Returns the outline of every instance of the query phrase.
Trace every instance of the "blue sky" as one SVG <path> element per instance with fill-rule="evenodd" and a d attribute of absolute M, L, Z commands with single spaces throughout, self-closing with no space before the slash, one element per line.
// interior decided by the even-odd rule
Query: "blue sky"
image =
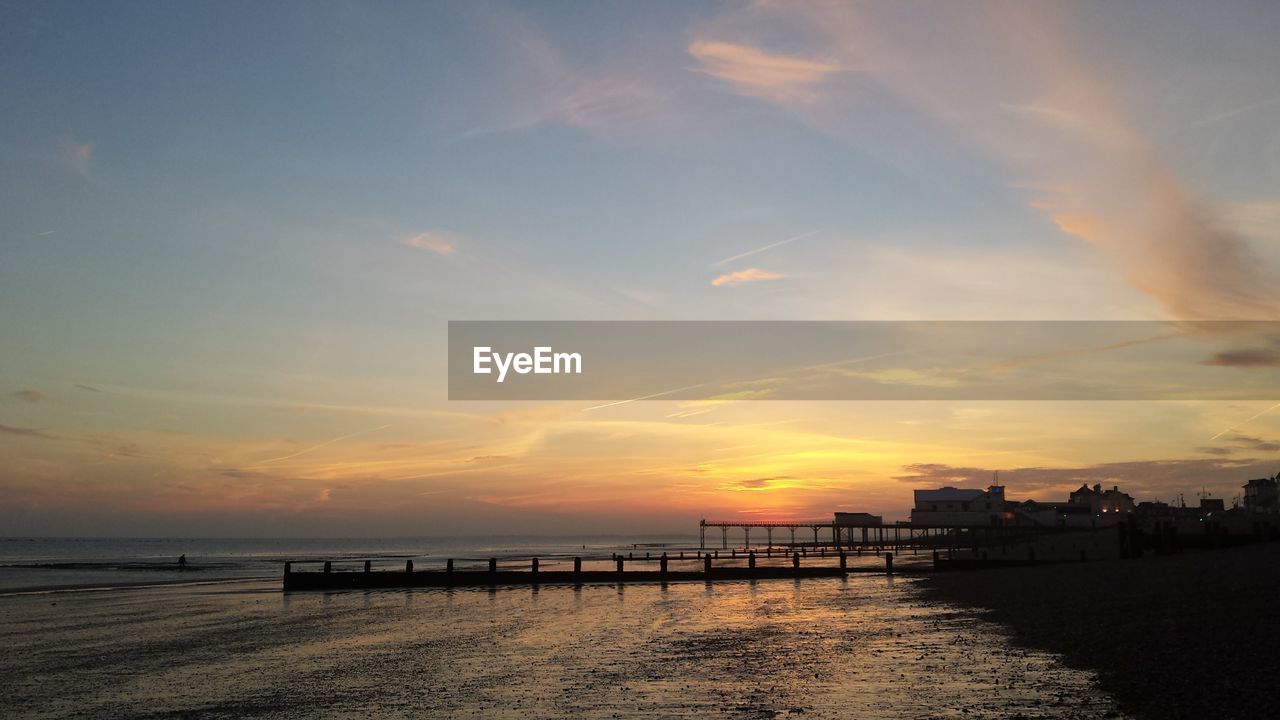
<path fill-rule="evenodd" d="M 307 447 L 389 423 L 378 413 L 418 418 L 378 432 L 402 444 L 449 437 L 459 448 L 485 445 L 481 430 L 511 408 L 461 407 L 444 401 L 444 323 L 449 319 L 1112 319 L 1274 317 L 1273 267 L 1280 208 L 1280 9 L 1270 3 L 598 3 L 16 3 L 0 10 L 0 324 L 3 426 L 55 435 L 56 441 L 11 431 L 0 439 L 22 462 L 8 508 L 32 530 L 68 525 L 39 514 L 58 497 L 31 488 L 80 477 L 100 503 L 147 515 L 134 493 L 164 498 L 186 486 L 216 498 L 229 471 L 258 506 L 289 507 L 335 477 L 365 489 L 369 513 L 393 477 L 363 465 L 344 476 L 329 465 L 246 481 L 243 469 L 268 448 Z M 546 459 L 557 436 L 550 409 L 500 452 L 535 473 L 587 476 L 591 461 L 569 471 Z M 539 507 L 519 480 L 498 472 L 486 480 L 457 479 L 446 491 L 479 510 Z M 1252 410 L 1222 408 L 1200 412 L 1165 455 L 1189 452 L 1201 428 Z M 801 412 L 846 438 L 875 434 L 831 407 Z M 1140 460 L 1081 445 L 1076 457 L 1038 458 L 1049 464 Z M 839 469 L 805 467 L 815 486 L 851 493 Z M 151 447 L 144 457 L 88 453 L 86 438 L 110 447 Z M 668 408 L 644 420 L 655 438 L 672 431 Z M 724 410 L 750 426 L 772 421 L 768 410 Z M 343 443 L 324 446 L 355 458 L 374 451 Z M 789 495 L 795 513 L 822 506 Z M 271 495 L 272 483 L 298 488 L 297 495 Z M 940 432 L 893 442 L 936 443 Z M 421 463 L 440 463 L 440 452 L 421 449 Z"/>

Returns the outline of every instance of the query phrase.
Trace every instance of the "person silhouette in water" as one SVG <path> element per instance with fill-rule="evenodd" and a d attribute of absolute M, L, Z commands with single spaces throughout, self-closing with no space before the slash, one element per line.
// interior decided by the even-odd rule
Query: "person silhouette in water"
<path fill-rule="evenodd" d="M 186 559 L 185 554 L 182 554 L 178 560 L 179 569 L 185 570 L 187 563 Z"/>

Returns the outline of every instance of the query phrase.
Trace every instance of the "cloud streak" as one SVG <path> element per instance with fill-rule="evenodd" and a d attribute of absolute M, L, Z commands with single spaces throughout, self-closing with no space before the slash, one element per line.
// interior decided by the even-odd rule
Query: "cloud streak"
<path fill-rule="evenodd" d="M 754 267 L 717 276 L 710 282 L 714 286 L 728 286 L 756 282 L 778 279 L 785 276 L 774 272 Z"/>
<path fill-rule="evenodd" d="M 819 232 L 815 230 L 786 238 L 782 240 L 713 262 L 710 267 L 715 268 L 732 262 L 741 259 L 807 238 Z"/>

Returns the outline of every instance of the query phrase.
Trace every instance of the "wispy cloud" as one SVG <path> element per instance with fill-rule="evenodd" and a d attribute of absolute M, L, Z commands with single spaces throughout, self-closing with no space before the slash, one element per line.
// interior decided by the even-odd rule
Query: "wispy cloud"
<path fill-rule="evenodd" d="M 777 279 L 785 277 L 781 274 L 754 267 L 721 275 L 711 281 L 712 286 L 722 286 L 733 285 Z"/>
<path fill-rule="evenodd" d="M 797 235 L 760 247 L 722 259 L 712 263 L 711 267 L 716 267 L 724 265 L 734 261 L 786 245 L 811 236 L 819 232 L 815 230 Z"/>
<path fill-rule="evenodd" d="M 47 393 L 41 390 L 35 389 L 26 389 L 15 392 L 14 396 L 26 402 L 33 403 L 37 403 L 43 400 L 47 397 Z"/>
<path fill-rule="evenodd" d="M 869 116 L 891 113 L 933 133 L 951 133 L 991 156 L 1009 172 L 1008 183 L 1028 192 L 1028 204 L 1068 234 L 1085 240 L 1103 250 L 1128 284 L 1159 302 L 1174 317 L 1189 319 L 1273 318 L 1280 309 L 1280 291 L 1265 275 L 1251 249 L 1216 213 L 1216 207 L 1181 179 L 1148 134 L 1128 117 L 1112 77 L 1097 69 L 1068 34 L 1067 26 L 1039 4 L 939 8 L 935 20 L 950 29 L 926 47 L 918 43 L 916 16 L 888 11 L 886 4 L 760 4 L 734 9 L 704 31 L 693 46 L 707 59 L 705 70 L 780 106 L 813 128 L 845 142 L 866 145 L 866 134 L 858 131 Z M 819 67 L 769 74 L 765 41 L 783 34 L 820 61 Z M 836 68 L 858 67 L 859 84 L 843 83 L 827 92 L 808 94 L 814 102 L 796 103 L 784 94 L 762 91 L 773 83 L 811 89 Z"/>
<path fill-rule="evenodd" d="M 53 437 L 40 429 L 22 428 L 0 424 L 0 433 L 19 436 L 32 437 L 50 439 Z"/>
<path fill-rule="evenodd" d="M 441 231 L 427 231 L 403 238 L 400 242 L 407 246 L 429 251 L 442 256 L 448 256 L 456 253 L 458 245 L 456 236 L 452 233 Z"/>
<path fill-rule="evenodd" d="M 460 134 L 459 140 L 556 124 L 570 126 L 593 132 L 601 132 L 619 127 L 651 126 L 670 108 L 668 84 L 656 78 L 640 64 L 587 67 L 570 61 L 561 50 L 533 25 L 514 12 L 481 12 L 501 40 L 497 45 L 510 54 L 505 70 L 511 88 L 503 93 L 504 107 L 489 119 Z"/>
<path fill-rule="evenodd" d="M 772 53 L 753 46 L 713 40 L 695 40 L 688 48 L 688 53 L 699 62 L 698 71 L 724 81 L 740 94 L 779 100 L 803 100 L 812 98 L 817 87 L 831 75 L 846 69 L 837 63 Z"/>
<path fill-rule="evenodd" d="M 66 137 L 58 139 L 58 150 L 61 160 L 77 173 L 83 176 L 88 176 L 93 164 L 95 148 L 94 143 L 78 142 Z"/>
<path fill-rule="evenodd" d="M 1242 350 L 1228 351 L 1216 353 L 1209 358 L 1201 362 L 1202 365 L 1232 367 L 1280 367 L 1280 351 L 1268 348 L 1254 348 Z"/>

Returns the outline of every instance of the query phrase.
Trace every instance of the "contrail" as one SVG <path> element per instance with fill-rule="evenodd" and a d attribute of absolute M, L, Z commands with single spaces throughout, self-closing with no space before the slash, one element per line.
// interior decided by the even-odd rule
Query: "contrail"
<path fill-rule="evenodd" d="M 798 235 L 761 247 L 720 260 L 711 264 L 710 267 L 717 267 L 739 259 L 769 250 L 816 234 L 819 230 L 814 230 L 809 232 Z"/>
<path fill-rule="evenodd" d="M 591 407 L 585 408 L 583 412 L 610 407 L 618 405 L 660 397 L 687 390 L 700 387 L 704 384 L 697 384 L 644 396 L 640 397 L 617 401 Z"/>
<path fill-rule="evenodd" d="M 1191 127 L 1199 127 L 1209 125 L 1238 115 L 1273 106 L 1280 105 L 1280 96 L 1249 104 L 1245 105 L 1207 117 L 1191 123 Z"/>
<path fill-rule="evenodd" d="M 288 455 L 270 459 L 245 467 L 250 468 L 260 467 L 272 463 L 293 458 L 337 442 L 354 437 L 365 434 L 388 428 L 389 424 L 374 428 L 353 433 L 331 439 L 297 452 Z"/>
<path fill-rule="evenodd" d="M 1270 412 L 1280 407 L 1280 403 L 1277 403 L 1245 420 L 1216 434 L 1209 440 L 1215 440 L 1225 434 L 1245 425 Z"/>

